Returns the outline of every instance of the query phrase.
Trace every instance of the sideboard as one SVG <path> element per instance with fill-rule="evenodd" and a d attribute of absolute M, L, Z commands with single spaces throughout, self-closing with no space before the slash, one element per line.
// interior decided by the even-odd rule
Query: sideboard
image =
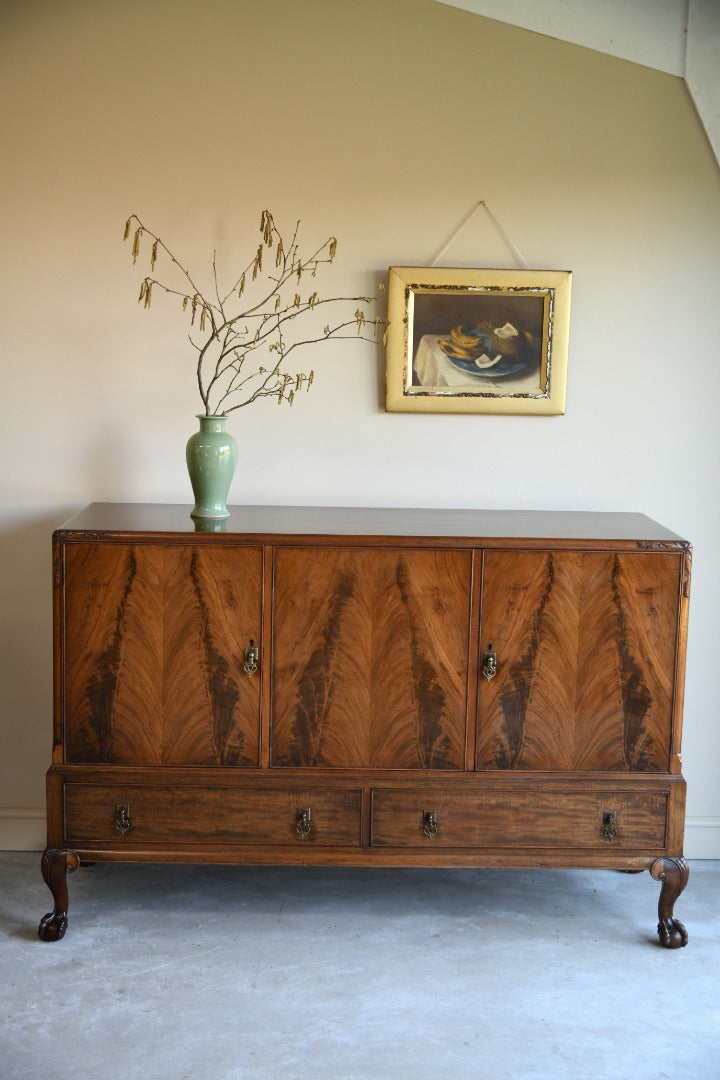
<path fill-rule="evenodd" d="M 38 929 L 43 940 L 61 939 L 67 927 L 68 875 L 84 862 L 126 861 L 399 867 L 587 867 L 650 872 L 660 883 L 659 942 L 674 949 L 688 940 L 672 909 L 689 876 L 683 850 L 685 790 L 680 749 L 691 552 L 689 543 L 641 514 L 354 508 L 234 507 L 228 522 L 196 526 L 184 506 L 95 503 L 54 533 L 54 747 L 47 782 L 47 845 L 41 867 L 55 904 Z"/>

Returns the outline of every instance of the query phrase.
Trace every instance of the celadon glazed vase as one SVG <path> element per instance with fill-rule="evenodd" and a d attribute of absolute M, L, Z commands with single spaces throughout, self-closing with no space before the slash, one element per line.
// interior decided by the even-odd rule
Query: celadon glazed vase
<path fill-rule="evenodd" d="M 225 430 L 227 416 L 198 415 L 199 430 L 188 439 L 186 450 L 186 460 L 195 501 L 191 516 L 197 519 L 223 519 L 229 516 L 226 501 L 237 461 L 238 448 L 235 438 Z"/>

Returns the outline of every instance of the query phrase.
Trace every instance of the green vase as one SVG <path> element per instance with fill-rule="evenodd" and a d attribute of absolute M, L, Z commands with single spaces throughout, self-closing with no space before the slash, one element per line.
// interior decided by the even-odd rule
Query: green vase
<path fill-rule="evenodd" d="M 234 437 L 225 430 L 227 416 L 216 416 L 198 415 L 200 430 L 191 436 L 186 446 L 186 460 L 195 500 L 191 516 L 200 519 L 224 519 L 230 515 L 225 504 L 237 461 L 237 443 Z"/>

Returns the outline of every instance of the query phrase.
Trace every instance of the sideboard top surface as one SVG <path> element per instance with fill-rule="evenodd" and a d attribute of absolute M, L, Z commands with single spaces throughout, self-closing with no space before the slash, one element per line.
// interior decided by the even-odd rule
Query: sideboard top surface
<path fill-rule="evenodd" d="M 465 539 L 472 542 L 502 539 L 685 543 L 683 538 L 642 514 L 618 512 L 397 508 L 363 507 L 231 506 L 229 518 L 216 527 L 213 522 L 197 525 L 190 515 L 190 506 L 185 504 L 111 503 L 92 503 L 61 526 L 59 533 L 174 534 L 218 533 L 232 539 L 279 536 L 316 537 L 401 537 Z"/>

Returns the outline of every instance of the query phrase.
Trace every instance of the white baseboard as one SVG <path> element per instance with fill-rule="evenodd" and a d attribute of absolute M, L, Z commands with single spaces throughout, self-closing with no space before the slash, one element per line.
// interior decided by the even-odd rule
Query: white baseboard
<path fill-rule="evenodd" d="M 45 846 L 45 808 L 24 808 L 0 807 L 0 850 L 11 851 L 42 851 Z M 686 858 L 695 860 L 720 859 L 720 817 L 697 817 L 686 819 L 684 851 Z"/>
<path fill-rule="evenodd" d="M 686 858 L 690 860 L 720 859 L 720 817 L 688 817 L 685 823 L 684 852 Z"/>
<path fill-rule="evenodd" d="M 46 813 L 44 807 L 22 808 L 0 807 L 0 850 L 11 851 L 43 851 L 46 845 Z"/>

